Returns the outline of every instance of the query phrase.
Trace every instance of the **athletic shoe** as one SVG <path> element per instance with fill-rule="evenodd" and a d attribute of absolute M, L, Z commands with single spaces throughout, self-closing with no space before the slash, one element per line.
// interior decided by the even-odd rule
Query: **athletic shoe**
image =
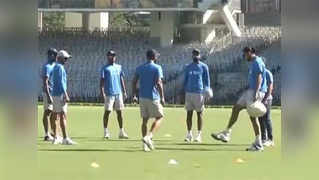
<path fill-rule="evenodd" d="M 73 145 L 77 144 L 77 143 L 73 141 L 69 138 L 65 138 L 64 140 L 63 138 L 62 145 Z"/>
<path fill-rule="evenodd" d="M 128 139 L 128 136 L 125 131 L 120 131 L 119 135 L 119 139 Z"/>
<path fill-rule="evenodd" d="M 263 141 L 263 146 L 267 147 L 274 146 L 275 145 L 273 140 L 268 140 L 264 142 Z"/>
<path fill-rule="evenodd" d="M 199 133 L 198 136 L 193 140 L 196 142 L 201 143 L 202 141 L 201 135 Z"/>
<path fill-rule="evenodd" d="M 263 146 L 259 145 L 255 143 L 254 143 L 250 146 L 252 147 L 247 148 L 246 151 L 251 151 L 260 152 L 264 150 Z"/>
<path fill-rule="evenodd" d="M 55 138 L 54 139 L 52 142 L 52 144 L 57 145 L 58 144 L 62 144 L 62 138 L 59 136 Z"/>
<path fill-rule="evenodd" d="M 147 145 L 150 150 L 154 150 L 155 149 L 152 141 L 149 136 L 144 136 L 146 137 L 142 138 L 142 141 Z"/>
<path fill-rule="evenodd" d="M 143 142 L 143 150 L 146 152 L 150 152 L 151 151 L 147 144 Z"/>
<path fill-rule="evenodd" d="M 104 139 L 109 139 L 111 137 L 109 132 L 104 132 Z"/>
<path fill-rule="evenodd" d="M 192 133 L 187 133 L 186 137 L 184 141 L 188 142 L 192 142 L 193 141 L 193 137 Z"/>
<path fill-rule="evenodd" d="M 44 137 L 44 141 L 48 141 L 51 142 L 55 139 L 50 135 L 48 135 Z"/>
<path fill-rule="evenodd" d="M 214 138 L 216 140 L 221 141 L 225 143 L 229 142 L 230 140 L 230 132 L 226 131 L 222 131 L 222 132 L 216 134 L 212 133 L 211 135 L 213 139 Z"/>

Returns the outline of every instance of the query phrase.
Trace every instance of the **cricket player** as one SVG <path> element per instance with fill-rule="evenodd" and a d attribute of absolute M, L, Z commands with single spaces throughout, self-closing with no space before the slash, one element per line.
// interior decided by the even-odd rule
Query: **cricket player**
<path fill-rule="evenodd" d="M 101 95 L 104 99 L 105 106 L 105 110 L 103 118 L 104 128 L 104 139 L 110 139 L 110 133 L 108 129 L 108 122 L 110 114 L 114 109 L 116 111 L 117 115 L 118 122 L 120 130 L 118 138 L 123 139 L 128 139 L 128 136 L 124 130 L 123 125 L 123 120 L 122 111 L 124 108 L 124 102 L 123 98 L 127 99 L 127 96 L 124 79 L 124 74 L 121 65 L 115 63 L 116 61 L 116 54 L 113 50 L 107 51 L 107 57 L 108 63 L 102 68 L 101 72 L 100 87 L 100 91 Z"/>
<path fill-rule="evenodd" d="M 152 49 L 147 51 L 146 55 L 147 59 L 146 63 L 138 67 L 137 67 L 135 75 L 133 79 L 133 101 L 137 101 L 136 92 L 137 94 L 137 83 L 139 80 L 139 99 L 141 116 L 143 120 L 141 130 L 142 128 L 142 137 L 143 147 L 144 151 L 150 151 L 154 149 L 152 138 L 154 133 L 160 126 L 160 124 L 164 116 L 163 109 L 163 105 L 165 104 L 163 84 L 162 83 L 163 74 L 162 69 L 160 65 L 155 64 L 155 62 L 158 58 L 159 54 L 156 50 Z M 150 118 L 156 118 L 152 125 L 148 134 L 147 133 L 147 123 Z"/>
<path fill-rule="evenodd" d="M 202 132 L 202 114 L 203 116 L 205 98 L 203 93 L 205 89 L 210 88 L 210 77 L 209 70 L 207 65 L 200 61 L 201 57 L 200 55 L 200 51 L 195 48 L 192 52 L 192 56 L 193 62 L 186 66 L 184 74 L 184 81 L 183 86 L 184 84 L 185 98 L 185 108 L 187 111 L 187 117 L 186 121 L 187 125 L 187 134 L 185 140 L 187 142 L 193 142 L 192 125 L 192 121 L 193 111 L 197 111 L 197 124 L 198 132 L 194 142 L 202 142 L 201 134 Z"/>
<path fill-rule="evenodd" d="M 261 102 L 264 98 L 267 91 L 266 72 L 265 64 L 262 59 L 255 54 L 255 48 L 246 47 L 243 49 L 244 57 L 249 63 L 248 84 L 249 88 L 243 93 L 237 102 L 233 107 L 231 116 L 226 129 L 221 132 L 216 134 L 212 133 L 211 136 L 215 139 L 224 142 L 230 141 L 231 134 L 233 125 L 236 123 L 239 114 L 242 109 L 244 109 L 249 105 L 256 101 L 260 101 Z M 250 117 L 252 123 L 256 138 L 250 147 L 245 150 L 250 151 L 263 151 L 263 145 L 261 139 L 260 127 L 259 123 L 258 118 L 254 117 Z"/>
<path fill-rule="evenodd" d="M 259 117 L 259 121 L 261 129 L 261 136 L 263 145 L 267 147 L 272 146 L 274 146 L 273 134 L 272 129 L 272 123 L 270 115 L 271 113 L 272 99 L 273 99 L 272 95 L 273 89 L 273 82 L 274 82 L 272 73 L 267 68 L 266 71 L 267 88 L 267 92 L 262 102 L 266 107 L 267 111 L 265 115 L 261 117 Z"/>
<path fill-rule="evenodd" d="M 53 105 L 53 109 L 54 115 L 60 119 L 60 126 L 62 131 L 63 137 L 62 143 L 57 136 L 57 124 L 53 122 L 54 135 L 55 135 L 54 139 L 53 144 L 57 144 L 61 143 L 64 145 L 70 145 L 77 144 L 69 138 L 67 132 L 67 104 L 70 100 L 70 99 L 67 92 L 67 75 L 65 70 L 64 65 L 72 56 L 66 51 L 64 50 L 60 50 L 57 54 L 57 62 L 53 69 L 52 76 L 53 74 L 53 86 L 52 91 Z"/>
<path fill-rule="evenodd" d="M 43 109 L 44 107 L 43 122 L 44 130 L 45 134 L 44 141 L 53 141 L 54 139 L 49 132 L 49 120 L 50 118 L 50 123 L 51 129 L 52 131 L 52 124 L 55 122 L 54 117 L 52 111 L 53 109 L 51 91 L 52 93 L 52 71 L 55 65 L 56 58 L 57 54 L 57 50 L 53 48 L 51 48 L 47 51 L 47 55 L 48 59 L 45 65 L 43 65 L 42 70 L 43 92 L 42 90 L 43 100 Z"/>

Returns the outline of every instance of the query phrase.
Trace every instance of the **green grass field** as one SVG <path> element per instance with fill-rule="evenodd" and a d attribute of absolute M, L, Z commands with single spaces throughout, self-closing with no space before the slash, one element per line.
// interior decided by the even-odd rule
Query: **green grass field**
<path fill-rule="evenodd" d="M 68 126 L 70 137 L 80 144 L 72 146 L 53 145 L 43 141 L 42 106 L 38 107 L 38 168 L 39 176 L 49 180 L 61 179 L 66 180 L 100 180 L 104 179 L 117 180 L 164 180 L 168 179 L 185 180 L 190 179 L 194 180 L 229 179 L 273 179 L 274 173 L 265 173 L 275 164 L 281 160 L 281 109 L 272 110 L 272 116 L 276 147 L 266 148 L 264 152 L 246 152 L 245 148 L 254 140 L 253 130 L 246 112 L 241 112 L 238 122 L 233 129 L 232 140 L 227 144 L 215 141 L 210 136 L 211 132 L 217 132 L 225 128 L 232 109 L 216 108 L 206 109 L 204 116 L 203 143 L 199 144 L 194 143 L 188 144 L 183 141 L 186 133 L 185 112 L 184 108 L 165 108 L 165 118 L 160 129 L 153 139 L 155 144 L 156 150 L 152 152 L 143 152 L 142 147 L 140 131 L 141 120 L 138 108 L 132 107 L 124 109 L 124 122 L 125 128 L 130 138 L 129 140 L 118 140 L 118 127 L 115 113 L 112 113 L 109 128 L 113 137 L 109 140 L 103 140 L 102 116 L 104 110 L 102 106 L 70 106 L 68 110 Z M 175 165 L 168 164 L 170 158 L 175 160 L 179 163 Z M 196 129 L 196 117 L 194 116 L 193 129 Z M 96 168 L 90 166 L 94 162 L 100 166 Z M 237 159 L 242 159 L 243 163 L 238 163 Z"/>

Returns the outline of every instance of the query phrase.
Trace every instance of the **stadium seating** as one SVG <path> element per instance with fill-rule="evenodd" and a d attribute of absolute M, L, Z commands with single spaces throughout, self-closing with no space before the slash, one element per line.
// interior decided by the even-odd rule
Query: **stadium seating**
<path fill-rule="evenodd" d="M 161 55 L 158 63 L 163 66 L 165 84 L 166 98 L 168 102 L 179 103 L 182 80 L 182 72 L 185 65 L 191 62 L 191 51 L 195 48 L 200 49 L 203 57 L 203 61 L 208 64 L 213 77 L 215 77 L 220 73 L 232 73 L 237 72 L 246 73 L 247 67 L 241 58 L 242 48 L 248 45 L 254 47 L 259 51 L 261 55 L 266 57 L 268 66 L 277 72 L 278 67 L 280 67 L 278 52 L 277 48 L 281 35 L 281 29 L 278 27 L 248 27 L 243 29 L 243 38 L 237 39 L 232 38 L 231 34 L 227 33 L 222 29 L 218 32 L 215 40 L 210 44 L 206 44 L 195 42 L 184 44 L 178 43 L 169 48 L 161 48 L 152 46 L 149 42 L 149 37 L 150 33 L 148 29 L 140 29 L 137 31 L 126 29 L 118 29 L 106 31 L 85 32 L 80 29 L 66 29 L 59 31 L 42 31 L 39 35 L 39 54 L 40 52 L 39 64 L 44 64 L 46 57 L 46 52 L 49 47 L 54 47 L 58 49 L 64 49 L 68 51 L 72 54 L 73 58 L 66 66 L 68 77 L 68 90 L 73 101 L 102 101 L 99 97 L 99 77 L 101 67 L 106 63 L 106 51 L 112 49 L 116 51 L 118 55 L 118 63 L 121 64 L 125 73 L 125 79 L 128 85 L 128 94 L 131 95 L 131 83 L 136 67 L 145 62 L 145 51 L 150 48 L 155 48 L 159 51 Z M 238 87 L 226 91 L 235 93 L 226 97 L 220 97 L 226 101 L 233 96 L 236 98 L 236 93 L 246 86 L 246 82 L 238 82 L 240 86 L 236 85 L 230 86 L 221 82 L 213 82 L 217 80 L 212 78 L 214 91 L 221 87 Z M 41 88 L 39 88 L 39 96 L 41 99 Z M 215 96 L 216 100 L 220 98 Z M 280 83 L 277 79 L 275 82 Z"/>

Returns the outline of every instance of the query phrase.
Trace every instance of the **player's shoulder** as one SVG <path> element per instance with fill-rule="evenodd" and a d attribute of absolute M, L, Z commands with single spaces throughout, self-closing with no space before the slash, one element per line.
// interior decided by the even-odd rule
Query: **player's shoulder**
<path fill-rule="evenodd" d="M 200 60 L 199 64 L 204 67 L 207 68 L 208 68 L 208 65 L 201 61 Z"/>

